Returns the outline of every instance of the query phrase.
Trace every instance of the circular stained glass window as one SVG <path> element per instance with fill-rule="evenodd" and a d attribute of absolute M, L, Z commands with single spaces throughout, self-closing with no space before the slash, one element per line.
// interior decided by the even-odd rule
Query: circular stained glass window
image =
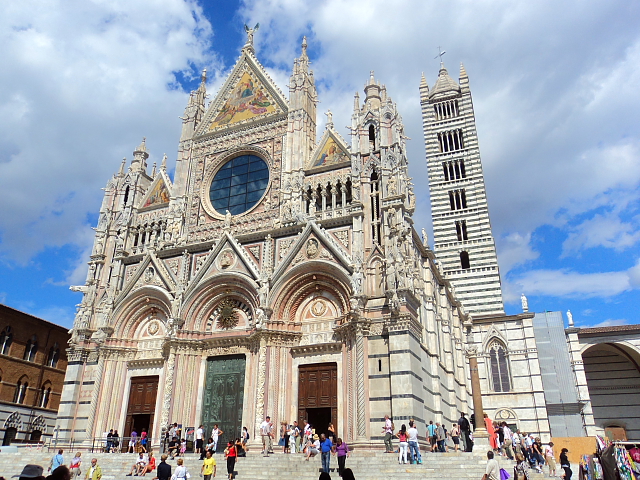
<path fill-rule="evenodd" d="M 209 190 L 209 195 L 212 206 L 220 215 L 225 215 L 227 210 L 234 216 L 243 213 L 254 207 L 262 197 L 268 185 L 269 179 L 269 171 L 266 162 L 258 156 L 252 155 L 243 155 L 230 160 L 221 167 L 215 175 Z"/>

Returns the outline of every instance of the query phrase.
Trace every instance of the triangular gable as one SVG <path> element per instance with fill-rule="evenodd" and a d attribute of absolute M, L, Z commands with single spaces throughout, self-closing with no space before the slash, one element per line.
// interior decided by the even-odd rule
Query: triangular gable
<path fill-rule="evenodd" d="M 303 231 L 297 236 L 293 245 L 289 248 L 288 252 L 280 262 L 272 277 L 272 284 L 275 284 L 279 277 L 299 262 L 298 255 L 303 254 L 305 260 L 310 259 L 323 259 L 322 248 L 330 255 L 327 259 L 333 259 L 351 274 L 353 270 L 352 263 L 348 253 L 323 229 L 314 222 L 309 222 Z M 308 244 L 309 239 L 317 239 L 318 245 Z M 314 255 L 314 248 L 318 249 L 318 255 Z"/>
<path fill-rule="evenodd" d="M 307 170 L 328 167 L 342 167 L 346 165 L 350 162 L 350 155 L 345 141 L 335 132 L 331 128 L 327 128 L 324 133 L 320 141 L 312 153 L 310 161 L 307 166 Z"/>
<path fill-rule="evenodd" d="M 228 78 L 209 108 L 196 132 L 195 136 L 210 134 L 256 122 L 260 122 L 278 115 L 286 116 L 288 109 L 287 101 L 282 93 L 250 51 L 244 49 L 242 54 Z"/>
<path fill-rule="evenodd" d="M 229 271 L 239 273 L 244 273 L 253 280 L 259 279 L 259 267 L 251 258 L 244 248 L 228 232 L 224 232 L 224 234 L 218 243 L 212 248 L 211 253 L 207 255 L 205 261 L 190 282 L 185 292 L 185 296 L 189 296 L 205 277 L 209 276 L 214 271 L 218 273 Z M 229 267 L 237 267 L 226 270 L 223 263 L 228 261 L 222 258 L 221 253 L 224 250 L 229 250 L 233 252 L 236 258 L 229 259 Z M 215 261 L 216 265 L 213 265 Z"/>
<path fill-rule="evenodd" d="M 153 252 L 149 252 L 140 264 L 133 275 L 126 282 L 123 288 L 115 302 L 116 305 L 122 301 L 130 292 L 137 288 L 153 285 L 164 289 L 170 292 L 174 291 L 176 287 L 176 281 L 174 276 L 166 267 L 162 261 L 157 258 Z M 153 272 L 148 268 L 153 267 Z"/>
<path fill-rule="evenodd" d="M 170 200 L 171 193 L 170 189 L 171 185 L 170 181 L 164 172 L 161 169 L 150 186 L 141 203 L 139 208 L 143 209 L 164 206 L 168 204 Z"/>

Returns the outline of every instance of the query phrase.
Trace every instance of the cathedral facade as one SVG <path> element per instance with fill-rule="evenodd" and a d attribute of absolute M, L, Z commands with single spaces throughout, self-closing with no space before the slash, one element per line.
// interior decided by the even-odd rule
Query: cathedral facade
<path fill-rule="evenodd" d="M 456 421 L 461 411 L 469 412 L 471 403 L 465 344 L 472 325 L 431 250 L 414 228 L 412 217 L 416 203 L 408 167 L 402 119 L 385 88 L 371 75 L 364 88 L 364 100 L 355 95 L 349 144 L 335 131 L 330 112 L 326 128 L 318 138 L 316 130 L 317 95 L 304 40 L 301 56 L 294 61 L 287 98 L 256 59 L 251 34 L 234 68 L 214 100 L 206 106 L 205 74 L 198 89 L 192 92 L 184 114 L 174 178 L 168 176 L 166 159 L 149 173 L 145 141 L 106 185 L 86 285 L 73 288 L 85 293 L 75 320 L 68 355 L 69 361 L 58 419 L 61 438 L 89 441 L 114 427 L 122 436 L 145 427 L 155 442 L 166 425 L 176 422 L 186 427 L 219 424 L 227 439 L 238 436 L 245 425 L 256 439 L 258 426 L 268 414 L 274 423 L 309 420 L 320 432 L 333 422 L 338 436 L 353 444 L 379 441 L 384 415 L 392 416 L 397 427 L 414 418 L 423 433 L 429 420 Z"/>

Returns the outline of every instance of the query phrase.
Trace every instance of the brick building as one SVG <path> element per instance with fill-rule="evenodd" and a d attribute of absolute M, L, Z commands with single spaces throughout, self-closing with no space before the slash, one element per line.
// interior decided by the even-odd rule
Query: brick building
<path fill-rule="evenodd" d="M 0 437 L 3 445 L 18 442 L 29 442 L 44 441 L 53 435 L 67 363 L 66 349 L 69 336 L 67 329 L 44 320 L 0 304 Z"/>

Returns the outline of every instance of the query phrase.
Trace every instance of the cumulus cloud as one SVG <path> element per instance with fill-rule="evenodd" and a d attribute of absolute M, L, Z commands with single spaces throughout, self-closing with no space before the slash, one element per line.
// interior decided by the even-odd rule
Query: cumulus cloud
<path fill-rule="evenodd" d="M 192 1 L 168 0 L 159 9 L 157 2 L 149 0 L 131 2 L 27 1 L 5 5 L 0 20 L 0 41 L 3 47 L 3 67 L 0 71 L 0 188 L 4 195 L 0 206 L 0 260 L 25 262 L 45 247 L 76 243 L 80 249 L 86 248 L 87 214 L 97 212 L 102 194 L 100 189 L 117 169 L 122 157 L 130 154 L 143 136 L 147 136 L 152 162 L 161 159 L 164 152 L 172 156 L 176 151 L 180 127 L 179 118 L 188 99 L 176 79 L 176 72 L 187 78 L 206 65 L 215 77 L 220 65 L 211 52 L 212 30 L 200 7 Z"/>

